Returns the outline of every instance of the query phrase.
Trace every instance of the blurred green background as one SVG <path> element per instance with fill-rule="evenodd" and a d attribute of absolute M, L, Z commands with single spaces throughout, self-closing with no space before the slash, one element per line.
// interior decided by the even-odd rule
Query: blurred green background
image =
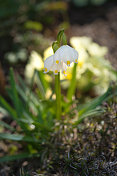
<path fill-rule="evenodd" d="M 116 38 L 114 39 L 115 34 L 116 36 L 116 28 L 117 28 L 115 23 L 116 19 L 116 1 L 104 0 L 71 0 L 67 1 L 43 0 L 4 0 L 6 1 L 0 0 L 0 54 L 1 70 L 0 74 L 1 86 L 0 91 L 4 94 L 5 81 L 7 83 L 7 77 L 10 66 L 14 67 L 15 71 L 23 77 L 29 83 L 32 76 L 35 68 L 39 70 L 43 69 L 43 60 L 51 54 L 52 54 L 51 49 L 47 48 L 51 45 L 60 29 L 64 28 L 69 42 L 72 46 L 76 48 L 80 54 L 78 70 L 77 72 L 78 74 L 78 89 L 81 94 L 86 93 L 92 92 L 92 88 L 95 89 L 90 96 L 94 97 L 106 91 L 111 79 L 112 80 L 116 80 L 110 71 L 112 70 L 111 65 L 112 64 L 116 68 L 115 60 L 116 61 L 115 55 L 117 54 L 115 48 L 113 50 L 113 41 L 116 45 Z M 69 85 L 70 75 L 70 71 L 67 78 L 61 78 L 66 80 L 63 88 L 67 88 Z M 111 60 L 111 64 L 109 62 L 105 64 L 105 59 L 107 60 Z M 72 37 L 82 37 L 80 38 L 76 38 L 73 43 Z M 94 48 L 95 54 L 90 53 Z M 82 80 L 81 82 L 79 74 L 82 75 Z M 86 68 L 87 63 L 90 63 L 88 68 Z M 103 74 L 100 73 L 103 67 Z M 111 43 L 107 41 L 112 39 Z M 107 73 L 110 76 L 106 77 Z M 80 94 L 77 96 L 80 97 Z M 96 66 L 96 62 L 98 63 Z M 48 76 L 49 82 L 50 80 Z"/>
<path fill-rule="evenodd" d="M 115 148 L 114 140 L 116 139 L 115 133 L 116 125 L 115 121 L 116 111 L 116 99 L 117 91 L 116 87 L 117 75 L 117 22 L 117 0 L 66 0 L 62 1 L 58 0 L 0 0 L 0 157 L 0 162 L 16 160 L 38 156 L 40 156 L 38 163 L 44 163 L 45 168 L 51 168 L 52 163 L 47 163 L 53 155 L 54 148 L 57 149 L 54 161 L 58 161 L 58 154 L 61 158 L 59 147 L 63 146 L 62 153 L 68 153 L 67 149 L 73 145 L 74 150 L 74 141 L 82 141 L 75 152 L 79 155 L 80 152 L 85 151 L 84 146 L 84 142 L 88 149 L 93 149 L 97 152 L 94 144 L 98 141 L 97 146 L 101 154 L 103 147 L 102 142 L 104 138 L 108 140 L 106 147 L 105 154 L 111 151 L 112 159 Z M 53 53 L 51 45 L 56 40 L 57 34 L 61 29 L 64 29 L 67 39 L 69 45 L 77 50 L 79 54 L 79 58 L 77 66 L 71 65 L 67 72 L 67 78 L 61 74 L 61 90 L 62 94 L 61 98 L 62 114 L 61 120 L 56 119 L 55 78 L 53 73 L 43 74 L 44 60 Z M 65 169 L 70 165 L 71 159 L 66 158 Z M 81 163 L 83 171 L 84 176 L 84 166 L 81 159 Z M 90 127 L 90 134 L 85 129 Z M 94 117 L 92 121 L 89 117 Z M 111 161 L 109 153 L 109 163 Z M 13 167 L 16 165 L 13 162 Z M 91 138 L 92 135 L 95 139 Z M 85 138 L 82 137 L 84 134 Z M 58 145 L 59 140 L 60 146 Z"/>

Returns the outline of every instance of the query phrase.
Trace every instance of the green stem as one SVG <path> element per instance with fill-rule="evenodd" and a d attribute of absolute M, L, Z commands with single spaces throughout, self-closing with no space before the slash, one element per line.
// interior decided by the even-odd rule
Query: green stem
<path fill-rule="evenodd" d="M 76 71 L 77 67 L 77 65 L 75 62 L 72 72 L 72 78 L 70 82 L 70 86 L 69 86 L 67 94 L 67 98 L 69 102 L 69 103 L 66 104 L 65 111 L 66 113 L 70 111 L 70 106 L 72 101 L 72 97 L 75 93 L 76 87 L 76 73 L 77 69 Z"/>
<path fill-rule="evenodd" d="M 56 96 L 56 117 L 59 121 L 61 118 L 61 93 L 60 80 L 60 71 L 57 76 L 56 74 L 55 77 L 55 82 Z"/>
<path fill-rule="evenodd" d="M 72 72 L 72 77 L 69 88 L 67 93 L 67 97 L 69 101 L 72 101 L 72 96 L 74 95 L 76 87 L 76 73 L 77 69 L 76 71 L 77 67 L 77 65 L 75 62 Z"/>

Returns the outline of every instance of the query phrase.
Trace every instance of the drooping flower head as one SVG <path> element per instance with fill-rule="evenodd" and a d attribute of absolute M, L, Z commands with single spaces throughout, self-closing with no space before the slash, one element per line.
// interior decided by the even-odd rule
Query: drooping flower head
<path fill-rule="evenodd" d="M 62 46 L 56 51 L 54 55 L 54 59 L 56 63 L 57 64 L 59 64 L 62 60 L 67 66 L 71 66 L 70 65 L 72 62 L 77 63 L 78 61 L 78 52 L 73 48 L 67 45 L 64 45 Z"/>
<path fill-rule="evenodd" d="M 67 67 L 65 63 L 61 62 L 60 64 L 56 64 L 54 60 L 53 56 L 54 55 L 50 56 L 45 60 L 44 65 L 44 73 L 48 73 L 49 71 L 53 71 L 53 72 L 55 75 L 59 74 L 57 73 L 61 71 L 65 76 L 66 74 Z"/>
<path fill-rule="evenodd" d="M 53 71 L 56 76 L 60 70 L 66 77 L 66 73 L 67 67 L 68 65 L 69 67 L 72 62 L 77 63 L 78 63 L 78 52 L 73 48 L 67 45 L 64 45 L 60 47 L 55 53 L 55 54 L 47 58 L 44 63 L 44 73 L 46 73 L 50 71 Z"/>

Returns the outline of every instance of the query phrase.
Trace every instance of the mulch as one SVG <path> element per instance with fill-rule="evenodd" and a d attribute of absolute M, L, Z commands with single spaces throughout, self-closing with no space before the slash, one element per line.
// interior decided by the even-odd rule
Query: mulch
<path fill-rule="evenodd" d="M 69 32 L 69 36 L 87 36 L 92 38 L 93 40 L 94 41 L 103 46 L 107 46 L 109 50 L 107 57 L 111 62 L 115 69 L 117 69 L 117 2 L 108 2 L 102 6 L 96 7 L 91 7 L 77 8 L 73 6 L 69 8 L 69 14 L 71 26 Z"/>

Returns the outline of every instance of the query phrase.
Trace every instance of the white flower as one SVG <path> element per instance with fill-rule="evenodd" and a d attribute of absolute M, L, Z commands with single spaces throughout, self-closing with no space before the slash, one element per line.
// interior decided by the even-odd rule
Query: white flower
<path fill-rule="evenodd" d="M 56 64 L 53 58 L 53 55 L 49 57 L 44 61 L 44 73 L 46 73 L 50 71 L 54 71 L 53 72 L 56 76 L 58 73 L 59 71 L 60 73 L 60 69 L 65 76 L 66 74 L 67 67 L 66 64 L 62 62 L 58 64 Z"/>
<path fill-rule="evenodd" d="M 91 45 L 92 41 L 92 39 L 88 37 L 84 37 L 86 36 L 82 37 L 73 37 L 70 39 L 70 43 L 75 49 L 79 51 L 79 50 L 83 48 L 83 49 L 87 49 L 87 47 Z"/>
<path fill-rule="evenodd" d="M 58 75 L 58 71 L 59 73 L 61 69 L 61 64 L 58 64 L 58 65 L 55 63 L 53 63 L 51 70 L 51 72 L 52 70 L 54 74 L 57 75 Z"/>
<path fill-rule="evenodd" d="M 44 62 L 44 73 L 46 73 L 50 71 L 52 67 L 54 62 L 53 58 L 53 54 L 52 56 L 49 56 Z"/>
<path fill-rule="evenodd" d="M 28 83 L 29 82 L 30 84 L 31 81 L 32 76 L 33 78 L 34 71 L 35 69 L 40 70 L 44 69 L 43 68 L 43 63 L 41 55 L 36 52 L 37 51 L 32 51 L 30 56 L 29 59 L 28 63 L 25 68 L 25 77 Z"/>
<path fill-rule="evenodd" d="M 41 55 L 36 52 L 37 51 L 32 51 L 29 59 L 29 63 L 34 69 L 41 70 L 43 67 L 43 63 Z"/>
<path fill-rule="evenodd" d="M 78 52 L 73 48 L 67 45 L 64 45 L 62 46 L 56 51 L 54 55 L 49 56 L 44 62 L 44 73 L 46 73 L 50 71 L 54 71 L 52 72 L 56 75 L 58 75 L 58 71 L 59 73 L 60 71 L 65 75 L 63 76 L 68 76 L 66 75 L 67 67 L 68 65 L 69 67 L 72 62 L 77 63 L 78 63 Z"/>
<path fill-rule="evenodd" d="M 67 45 L 65 45 L 61 46 L 55 53 L 54 56 L 54 60 L 56 64 L 58 64 L 63 61 L 67 66 L 71 66 L 69 65 L 73 62 L 77 63 L 78 61 L 78 52 L 74 49 L 71 47 Z"/>
<path fill-rule="evenodd" d="M 61 62 L 61 70 L 65 77 L 66 76 L 68 75 L 66 73 L 67 69 L 67 65 L 65 63 Z"/>
<path fill-rule="evenodd" d="M 92 43 L 92 44 L 88 46 L 88 50 L 91 56 L 100 56 L 98 57 L 102 56 L 102 57 L 107 54 L 108 50 L 107 47 L 101 46 L 96 43 Z"/>

